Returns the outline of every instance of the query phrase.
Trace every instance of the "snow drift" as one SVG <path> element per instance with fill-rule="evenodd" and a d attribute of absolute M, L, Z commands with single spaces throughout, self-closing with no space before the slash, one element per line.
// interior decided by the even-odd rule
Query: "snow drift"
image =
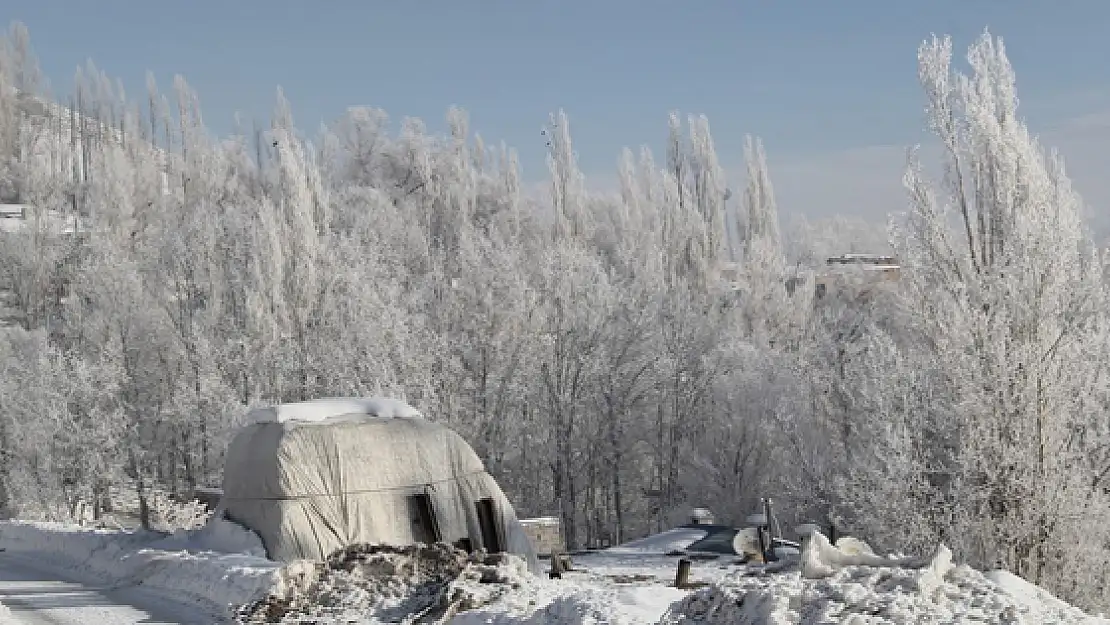
<path fill-rule="evenodd" d="M 864 543 L 854 540 L 835 547 L 820 532 L 807 537 L 799 560 L 758 567 L 745 567 L 676 603 L 660 621 L 665 624 L 744 625 L 770 625 L 834 623 L 998 623 L 1034 625 L 1063 624 L 1107 624 L 1109 620 L 1090 616 L 1041 589 L 1008 573 L 983 574 L 965 565 L 954 565 L 951 552 L 941 544 L 929 558 L 886 557 L 874 555 Z"/>
<path fill-rule="evenodd" d="M 205 612 L 222 617 L 226 615 L 229 607 L 253 600 L 273 586 L 276 573 L 281 566 L 256 555 L 261 547 L 257 537 L 227 521 L 214 520 L 203 529 L 168 536 L 155 532 L 92 529 L 55 523 L 12 521 L 0 522 L 0 545 L 10 557 L 24 558 L 38 566 L 57 569 L 76 581 L 120 587 L 140 585 L 158 594 L 195 605 Z"/>

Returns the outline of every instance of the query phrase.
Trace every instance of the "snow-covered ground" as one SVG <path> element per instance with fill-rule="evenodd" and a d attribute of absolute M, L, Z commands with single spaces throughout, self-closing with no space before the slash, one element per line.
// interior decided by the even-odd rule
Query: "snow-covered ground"
<path fill-rule="evenodd" d="M 132 586 L 189 605 L 215 622 L 229 618 L 235 606 L 244 622 L 399 623 L 419 612 L 430 622 L 456 623 L 663 624 L 910 623 L 1110 624 L 1110 620 L 1090 617 L 1039 588 L 1003 571 L 983 573 L 953 563 L 947 548 L 916 558 L 877 556 L 857 540 L 831 545 L 818 533 L 806 542 L 800 559 L 765 566 L 739 564 L 735 556 L 695 557 L 690 575 L 695 589 L 675 589 L 674 578 L 678 557 L 665 555 L 684 549 L 704 536 L 702 529 L 678 529 L 616 548 L 575 557 L 574 568 L 559 581 L 528 575 L 522 562 L 512 557 L 475 558 L 443 546 L 418 549 L 356 549 L 325 564 L 295 563 L 282 567 L 263 559 L 256 537 L 232 524 L 218 520 L 201 530 L 167 537 L 149 533 L 82 529 L 62 525 L 19 522 L 0 523 L 0 545 L 10 557 L 34 558 L 36 567 L 52 567 L 115 592 Z"/>
<path fill-rule="evenodd" d="M 952 553 L 942 545 L 928 558 L 876 556 L 860 541 L 851 541 L 844 549 L 833 546 L 819 533 L 806 541 L 800 560 L 791 564 L 739 568 L 711 585 L 692 594 L 670 608 L 660 622 L 666 624 L 775 625 L 833 623 L 857 624 L 874 623 L 1001 623 L 1015 625 L 1108 624 L 1110 620 L 1090 616 L 1009 573 L 998 571 L 985 574 L 952 562 Z"/>
<path fill-rule="evenodd" d="M 58 572 L 41 570 L 35 562 L 0 553 L 0 625 L 5 623 L 31 625 L 39 623 L 50 623 L 56 625 L 126 625 L 136 623 L 164 623 L 208 625 L 212 617 L 190 606 L 176 605 L 162 597 L 147 592 L 141 587 L 112 588 L 60 580 Z"/>
<path fill-rule="evenodd" d="M 227 608 L 250 600 L 267 590 L 273 583 L 274 573 L 281 567 L 263 558 L 258 538 L 231 523 L 216 521 L 198 531 L 167 536 L 151 532 L 94 529 L 51 523 L 9 521 L 0 523 L 0 546 L 5 555 L 34 562 L 37 570 L 56 571 L 59 579 L 90 584 L 99 588 L 118 589 L 141 586 L 147 592 L 193 606 L 196 611 L 210 616 L 213 622 L 227 614 Z"/>

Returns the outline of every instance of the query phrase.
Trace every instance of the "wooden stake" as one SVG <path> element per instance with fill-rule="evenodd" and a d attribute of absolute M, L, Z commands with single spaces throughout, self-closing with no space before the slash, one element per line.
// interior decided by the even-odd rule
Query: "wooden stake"
<path fill-rule="evenodd" d="M 678 561 L 678 565 L 675 582 L 675 587 L 680 589 L 688 587 L 691 567 L 691 559 L 683 558 Z"/>

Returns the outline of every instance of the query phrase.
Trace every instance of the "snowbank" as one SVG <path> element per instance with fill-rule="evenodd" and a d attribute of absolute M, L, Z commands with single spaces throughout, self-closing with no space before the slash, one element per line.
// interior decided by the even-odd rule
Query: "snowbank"
<path fill-rule="evenodd" d="M 260 543 L 243 534 L 244 530 L 226 521 L 214 521 L 200 530 L 168 536 L 152 532 L 92 529 L 54 523 L 6 521 L 0 523 L 0 547 L 15 557 L 24 557 L 41 567 L 55 568 L 76 581 L 122 587 L 138 585 L 176 600 L 192 603 L 212 615 L 225 615 L 229 606 L 245 603 L 262 594 L 272 585 L 278 565 L 256 555 Z M 240 549 L 242 553 L 229 553 L 225 550 Z"/>
<path fill-rule="evenodd" d="M 149 548 L 167 551 L 213 552 L 231 554 L 241 554 L 266 559 L 266 550 L 259 536 L 255 533 L 236 523 L 220 519 L 213 519 L 199 529 L 190 531 L 179 531 L 153 542 Z"/>
<path fill-rule="evenodd" d="M 1031 625 L 1065 624 L 1106 624 L 1110 621 L 1090 616 L 1009 573 L 983 574 L 964 565 L 953 565 L 951 552 L 941 545 L 930 559 L 878 557 L 861 541 L 846 542 L 843 548 L 831 545 L 823 535 L 816 533 L 807 538 L 798 561 L 741 569 L 676 603 L 660 622 L 668 624 L 773 625 L 831 623 L 999 623 Z"/>
<path fill-rule="evenodd" d="M 634 625 L 646 624 L 763 625 L 842 623 L 849 625 L 889 623 L 1003 623 L 1011 625 L 1110 624 L 1110 620 L 1092 617 L 1003 570 L 984 574 L 953 562 L 951 552 L 942 545 L 926 558 L 878 556 L 862 540 L 843 539 L 833 546 L 820 532 L 807 536 L 800 555 L 767 565 L 737 565 L 734 560 L 695 563 L 692 579 L 709 585 L 694 591 L 673 588 L 675 559 L 658 555 L 696 539 L 702 531 L 685 528 L 575 559 L 575 569 L 558 581 L 530 575 L 523 561 L 515 556 L 468 554 L 447 545 L 392 547 L 363 545 L 348 548 L 323 563 L 300 561 L 282 567 L 257 556 L 262 546 L 253 534 L 222 520 L 201 529 L 172 535 L 87 529 L 55 524 L 22 522 L 0 522 L 0 547 L 19 558 L 20 553 L 40 566 L 55 565 L 76 581 L 121 586 L 140 585 L 172 600 L 191 602 L 214 615 L 227 616 L 229 606 L 240 623 L 349 622 L 353 623 L 430 622 L 469 625 L 485 624 Z"/>
<path fill-rule="evenodd" d="M 1076 608 L 1056 597 L 1046 590 L 1027 581 L 1005 570 L 996 570 L 985 573 L 984 577 L 995 584 L 1027 614 L 1030 622 L 1058 623 L 1067 622 L 1068 618 L 1076 612 Z M 1088 617 L 1083 622 L 1096 623 L 1106 623 L 1110 620 Z"/>
<path fill-rule="evenodd" d="M 499 602 L 457 615 L 449 621 L 450 625 L 518 624 L 535 625 L 645 625 L 658 623 L 660 618 L 674 602 L 681 600 L 687 593 L 672 587 L 650 586 L 607 587 L 596 585 L 557 585 L 538 582 L 524 592 L 509 596 Z"/>
<path fill-rule="evenodd" d="M 422 418 L 422 414 L 410 405 L 397 399 L 382 397 L 368 398 L 340 398 L 320 399 L 274 406 L 255 408 L 249 411 L 246 417 L 247 424 L 297 421 L 302 422 L 315 422 L 353 415 L 361 415 L 379 418 Z"/>

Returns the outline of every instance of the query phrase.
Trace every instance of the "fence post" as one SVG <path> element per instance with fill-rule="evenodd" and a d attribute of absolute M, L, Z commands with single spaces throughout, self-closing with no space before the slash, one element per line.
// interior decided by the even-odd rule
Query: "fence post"
<path fill-rule="evenodd" d="M 689 578 L 691 567 L 691 560 L 682 557 L 678 562 L 678 564 L 675 581 L 675 587 L 680 589 L 688 587 L 689 583 Z"/>

